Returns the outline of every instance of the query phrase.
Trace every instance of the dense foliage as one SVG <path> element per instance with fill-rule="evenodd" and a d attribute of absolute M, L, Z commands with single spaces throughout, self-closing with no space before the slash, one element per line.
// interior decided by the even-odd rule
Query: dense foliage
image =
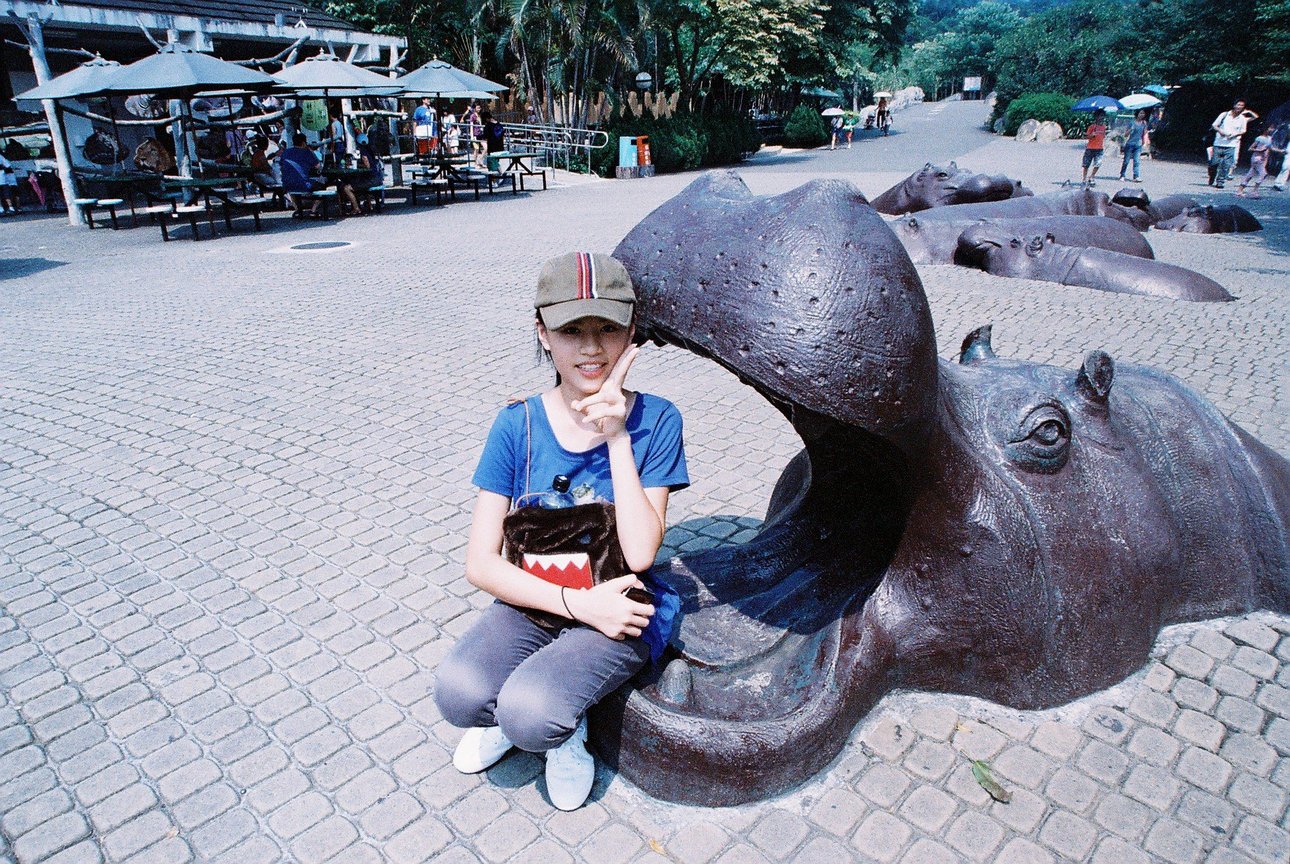
<path fill-rule="evenodd" d="M 1008 135 L 1015 135 L 1023 122 L 1028 119 L 1034 119 L 1040 121 L 1052 121 L 1059 124 L 1066 133 L 1087 124 L 1088 114 L 1083 118 L 1069 111 L 1075 100 L 1071 97 L 1058 93 L 1027 93 L 1011 101 L 1004 115 L 1005 124 L 1004 133 Z"/>
<path fill-rule="evenodd" d="M 761 139 L 754 124 L 747 116 L 718 112 L 703 114 L 679 112 L 671 117 L 657 119 L 647 114 L 641 117 L 621 116 L 612 121 L 606 130 L 609 134 L 609 144 L 592 153 L 591 169 L 602 176 L 611 177 L 617 164 L 619 136 L 648 136 L 652 160 L 657 172 L 664 173 L 736 163 L 760 147 Z"/>
<path fill-rule="evenodd" d="M 819 113 L 813 107 L 806 105 L 798 105 L 784 126 L 784 141 L 787 146 L 803 148 L 819 146 L 829 141 L 830 133 Z"/>
<path fill-rule="evenodd" d="M 1199 137 L 1195 127 L 1209 124 L 1211 109 L 1239 93 L 1261 93 L 1259 104 L 1265 111 L 1290 97 L 1290 0 L 1236 0 L 1218 5 L 1209 0 L 921 0 L 900 64 L 878 75 L 884 87 L 915 83 L 931 94 L 943 94 L 959 87 L 964 76 L 979 74 L 998 94 L 998 114 L 1013 128 L 1009 104 L 1022 94 L 1059 93 L 1075 98 L 1100 93 L 1126 95 L 1152 83 L 1186 85 L 1178 94 L 1194 93 L 1204 105 L 1171 99 L 1171 113 L 1209 115 L 1209 120 L 1187 119 L 1186 139 Z M 1157 137 L 1162 146 L 1175 138 L 1169 131 Z"/>
<path fill-rule="evenodd" d="M 404 67 L 412 68 L 437 55 L 460 67 L 512 85 L 522 99 L 543 109 L 556 99 L 573 97 L 573 122 L 597 92 L 622 93 L 630 88 L 638 72 L 650 72 L 657 88 L 681 93 L 681 105 L 706 111 L 706 97 L 731 86 L 752 92 L 792 90 L 799 85 L 843 86 L 854 81 L 866 63 L 897 57 L 918 0 L 571 0 L 488 0 L 472 3 L 461 0 L 311 0 L 321 8 L 373 31 L 405 36 L 410 46 Z"/>

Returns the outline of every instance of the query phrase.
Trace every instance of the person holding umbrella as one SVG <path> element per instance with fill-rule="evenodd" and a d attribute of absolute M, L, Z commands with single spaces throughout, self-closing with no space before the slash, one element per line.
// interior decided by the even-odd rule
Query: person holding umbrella
<path fill-rule="evenodd" d="M 1082 161 L 1082 183 L 1090 188 L 1095 187 L 1095 178 L 1102 161 L 1104 149 L 1104 144 L 1108 129 L 1105 122 L 1106 112 L 1099 107 L 1093 114 L 1093 120 L 1086 130 L 1087 142 Z"/>

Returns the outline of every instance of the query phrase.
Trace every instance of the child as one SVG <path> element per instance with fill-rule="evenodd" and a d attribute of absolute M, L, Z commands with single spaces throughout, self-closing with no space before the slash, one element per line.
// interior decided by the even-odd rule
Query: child
<path fill-rule="evenodd" d="M 1082 163 L 1082 183 L 1091 188 L 1095 186 L 1095 177 L 1103 159 L 1104 142 L 1107 132 L 1107 127 L 1105 123 L 1105 112 L 1099 108 L 1093 115 L 1093 121 L 1087 129 L 1086 133 L 1088 140 L 1084 153 Z"/>
<path fill-rule="evenodd" d="M 18 189 L 16 175 L 13 166 L 3 153 L 4 148 L 0 145 L 0 204 L 3 208 L 3 215 L 16 215 L 19 211 Z M 0 142 L 1 145 L 7 142 Z"/>
<path fill-rule="evenodd" d="M 1272 148 L 1272 129 L 1268 126 L 1251 144 L 1248 150 L 1250 159 L 1250 167 L 1247 173 L 1240 182 L 1236 197 L 1245 197 L 1245 192 L 1247 185 L 1253 182 L 1253 191 L 1250 197 L 1256 199 L 1260 198 L 1258 191 L 1261 184 L 1265 178 L 1268 159 Z"/>
<path fill-rule="evenodd" d="M 555 387 L 501 410 L 490 432 L 473 481 L 480 489 L 475 503 L 466 556 L 466 579 L 497 598 L 439 665 L 434 698 L 445 720 L 467 730 L 454 754 L 454 765 L 466 774 L 486 770 L 514 746 L 546 754 L 545 778 L 550 801 L 562 811 L 583 805 L 594 782 L 594 761 L 585 747 L 587 709 L 632 677 L 651 656 L 642 634 L 655 612 L 655 606 L 630 599 L 625 592 L 641 585 L 634 574 L 649 569 L 662 542 L 669 494 L 688 485 L 680 412 L 666 399 L 622 389 L 625 377 L 639 350 L 632 346 L 635 292 L 623 264 L 604 254 L 568 253 L 545 263 L 539 278 L 535 303 L 537 338 L 557 370 Z M 562 485 L 565 480 L 615 504 L 618 539 L 630 573 L 586 589 L 562 588 L 509 563 L 502 555 L 504 516 L 521 499 Z M 574 625 L 551 630 L 534 622 L 521 608 L 572 618 Z"/>

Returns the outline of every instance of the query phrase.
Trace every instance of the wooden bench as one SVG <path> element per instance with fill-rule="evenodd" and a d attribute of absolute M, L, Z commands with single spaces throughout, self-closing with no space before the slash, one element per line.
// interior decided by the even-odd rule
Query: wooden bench
<path fill-rule="evenodd" d="M 115 231 L 118 227 L 116 208 L 126 202 L 122 198 L 77 198 L 72 201 L 76 206 L 80 207 L 88 226 L 92 231 L 95 227 L 94 220 L 94 210 L 101 207 L 108 210 L 112 227 Z"/>
<path fill-rule="evenodd" d="M 182 219 L 187 221 L 192 231 L 192 238 L 195 242 L 201 239 L 198 224 L 201 217 L 209 216 L 209 212 L 205 206 L 200 204 L 177 204 L 168 212 L 161 212 L 159 222 L 163 242 L 167 242 L 171 239 L 168 230 L 168 222 L 173 219 Z"/>
<path fill-rule="evenodd" d="M 241 211 L 250 213 L 253 218 L 256 232 L 263 230 L 260 217 L 262 209 L 274 201 L 272 195 L 252 196 L 243 196 L 227 195 L 219 198 L 223 208 L 224 221 L 228 230 L 232 231 L 232 216 L 234 211 Z"/>
<path fill-rule="evenodd" d="M 444 194 L 448 195 L 455 201 L 455 191 L 448 180 L 440 178 L 431 179 L 425 178 L 412 180 L 409 185 L 409 203 L 414 207 L 417 203 L 417 197 L 418 191 L 433 193 L 436 205 L 442 205 Z"/>

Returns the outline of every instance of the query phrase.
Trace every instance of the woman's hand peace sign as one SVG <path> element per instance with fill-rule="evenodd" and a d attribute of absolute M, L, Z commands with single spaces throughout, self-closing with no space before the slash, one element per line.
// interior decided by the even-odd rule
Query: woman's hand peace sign
<path fill-rule="evenodd" d="M 630 367 L 640 352 L 639 346 L 631 345 L 623 352 L 596 394 L 574 401 L 571 406 L 576 411 L 582 413 L 585 419 L 595 424 L 599 432 L 607 439 L 617 438 L 624 433 L 627 416 L 627 401 L 622 387 Z"/>

